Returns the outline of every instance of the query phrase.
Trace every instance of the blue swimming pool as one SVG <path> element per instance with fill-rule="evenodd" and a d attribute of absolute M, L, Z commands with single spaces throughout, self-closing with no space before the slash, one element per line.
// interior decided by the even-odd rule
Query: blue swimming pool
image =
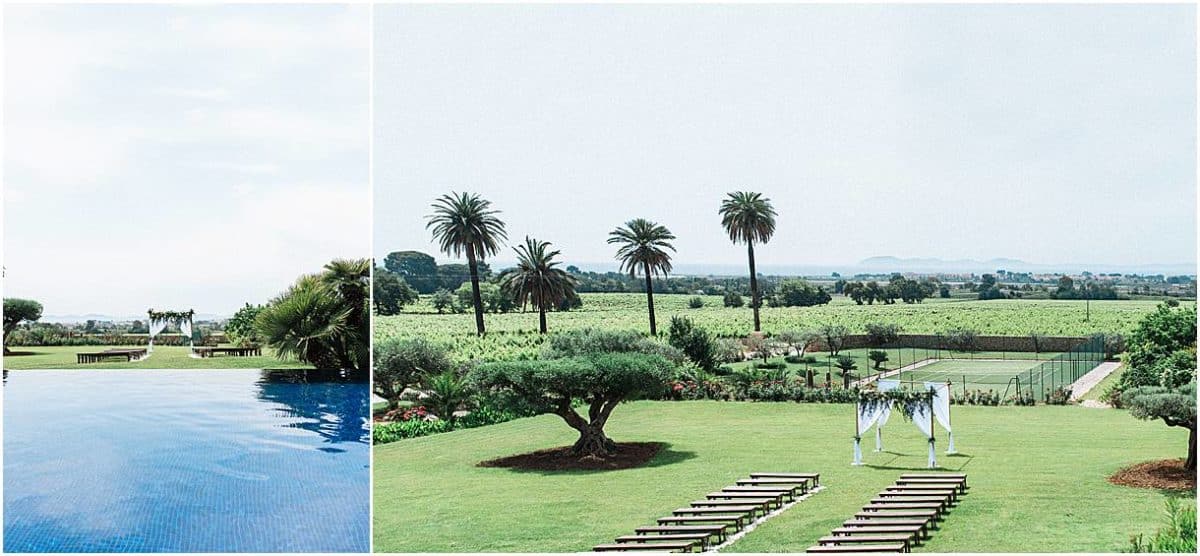
<path fill-rule="evenodd" d="M 106 371 L 10 371 L 4 384 L 4 551 L 11 552 L 363 552 L 369 551 L 369 385 L 301 371 L 208 370 L 178 371 L 158 370 Z"/>

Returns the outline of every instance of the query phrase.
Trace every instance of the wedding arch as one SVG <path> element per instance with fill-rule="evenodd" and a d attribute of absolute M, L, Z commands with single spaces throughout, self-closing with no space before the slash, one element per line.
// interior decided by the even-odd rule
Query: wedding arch
<path fill-rule="evenodd" d="M 860 391 L 856 409 L 856 433 L 854 439 L 854 459 L 851 465 L 862 465 L 861 436 L 874 425 L 876 434 L 876 452 L 882 451 L 882 427 L 887 423 L 893 409 L 898 409 L 906 419 L 911 420 L 928 439 L 928 468 L 937 468 L 933 420 L 937 421 L 948 433 L 947 455 L 955 453 L 955 448 L 950 416 L 950 383 L 924 382 L 925 390 L 906 390 L 900 388 L 900 381 L 883 379 L 876 382 L 877 389 Z"/>
<path fill-rule="evenodd" d="M 188 337 L 189 347 L 195 350 L 192 337 L 194 310 L 180 311 L 157 311 L 149 308 L 148 312 L 149 320 L 149 340 L 147 352 L 152 354 L 155 335 L 160 333 L 169 325 L 175 325 L 184 336 Z"/>

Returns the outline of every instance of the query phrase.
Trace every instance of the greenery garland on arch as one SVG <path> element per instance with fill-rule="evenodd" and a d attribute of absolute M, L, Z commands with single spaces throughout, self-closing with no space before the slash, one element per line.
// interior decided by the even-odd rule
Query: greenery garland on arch
<path fill-rule="evenodd" d="M 194 314 L 194 310 L 182 311 L 156 311 L 153 309 L 148 309 L 148 316 L 151 323 L 165 321 L 171 323 L 178 323 L 184 321 L 192 321 Z"/>
<path fill-rule="evenodd" d="M 912 390 L 898 389 L 885 391 L 871 390 L 860 390 L 857 405 L 859 414 L 873 412 L 880 407 L 890 403 L 894 409 L 898 409 L 906 420 L 911 421 L 914 414 L 925 411 L 932 411 L 932 405 L 936 392 L 932 388 L 925 390 Z M 856 436 L 856 440 L 861 440 L 861 436 Z"/>

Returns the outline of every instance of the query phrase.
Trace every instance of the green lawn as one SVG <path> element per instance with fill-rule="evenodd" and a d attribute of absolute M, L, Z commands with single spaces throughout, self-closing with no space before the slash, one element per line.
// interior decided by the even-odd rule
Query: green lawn
<path fill-rule="evenodd" d="M 848 405 L 711 402 L 637 402 L 617 408 L 607 430 L 617 441 L 662 441 L 670 447 L 644 468 L 611 472 L 540 473 L 476 467 L 478 461 L 571 443 L 575 434 L 557 417 L 548 415 L 398 442 L 374 448 L 375 550 L 382 552 L 499 552 L 512 551 L 581 552 L 648 523 L 753 471 L 819 471 L 826 489 L 749 533 L 729 550 L 752 552 L 801 552 L 852 514 L 902 472 L 924 470 L 926 442 L 911 424 L 895 417 L 885 431 L 885 453 L 865 452 L 866 467 L 851 467 L 854 410 Z M 968 473 L 971 490 L 929 542 L 916 550 L 924 552 L 1104 552 L 1125 549 L 1131 534 L 1151 532 L 1160 525 L 1165 493 L 1110 485 L 1104 477 L 1125 465 L 1152 459 L 1182 457 L 1186 450 L 1186 431 L 1133 419 L 1120 410 L 1096 410 L 1072 406 L 996 407 L 954 407 L 958 456 L 948 457 L 939 442 L 939 462 L 947 469 Z"/>
<path fill-rule="evenodd" d="M 150 357 L 138 362 L 113 361 L 85 364 L 76 364 L 76 353 L 95 352 L 113 348 L 129 348 L 133 346 L 64 346 L 36 347 L 14 346 L 12 350 L 18 353 L 31 353 L 31 355 L 20 355 L 4 356 L 4 369 L 192 369 L 215 368 L 311 368 L 311 366 L 291 360 L 281 362 L 268 347 L 263 349 L 264 356 L 254 357 L 236 357 L 220 356 L 202 359 L 190 357 L 188 346 L 156 346 Z"/>

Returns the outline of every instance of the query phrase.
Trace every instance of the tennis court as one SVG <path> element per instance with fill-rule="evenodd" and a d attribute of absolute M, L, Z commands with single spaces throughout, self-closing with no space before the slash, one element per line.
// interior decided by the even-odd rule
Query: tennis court
<path fill-rule="evenodd" d="M 950 382 L 957 387 L 965 381 L 969 388 L 990 388 L 995 389 L 997 385 L 1002 388 L 1018 375 L 1028 375 L 1030 370 L 1040 365 L 1041 361 L 1027 360 L 947 359 L 943 359 L 925 365 L 915 369 L 903 371 L 898 378 L 903 382 Z"/>

